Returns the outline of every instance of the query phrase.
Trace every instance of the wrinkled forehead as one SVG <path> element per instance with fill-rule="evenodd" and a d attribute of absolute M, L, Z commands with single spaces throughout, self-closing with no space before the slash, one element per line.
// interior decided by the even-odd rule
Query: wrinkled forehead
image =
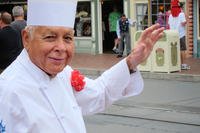
<path fill-rule="evenodd" d="M 72 32 L 73 34 L 74 30 L 74 29 L 70 27 L 56 26 L 32 26 L 34 27 L 36 31 L 59 31 L 57 32 L 61 31 L 70 32 L 68 33 Z"/>

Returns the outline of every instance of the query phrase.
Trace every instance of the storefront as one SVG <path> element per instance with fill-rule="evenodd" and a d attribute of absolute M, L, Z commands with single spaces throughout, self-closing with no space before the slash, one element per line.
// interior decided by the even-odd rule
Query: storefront
<path fill-rule="evenodd" d="M 108 19 L 109 13 L 112 12 L 114 6 L 117 7 L 120 13 L 125 13 L 127 17 L 137 21 L 137 24 L 131 28 L 131 43 L 133 47 L 134 39 L 134 33 L 138 30 L 143 30 L 149 26 L 157 22 L 158 22 L 159 15 L 165 16 L 163 18 L 162 26 L 168 29 L 167 21 L 168 9 L 170 8 L 170 4 L 171 0 L 161 0 L 163 1 L 157 0 L 78 0 L 78 4 L 74 28 L 75 32 L 75 40 L 76 52 L 79 53 L 101 54 L 104 53 L 112 53 L 113 42 L 110 39 Z M 189 56 L 193 56 L 196 57 L 197 55 L 200 37 L 200 22 L 199 18 L 200 10 L 200 5 L 199 7 L 200 2 L 195 0 L 188 1 L 184 0 L 180 0 L 184 5 L 184 10 L 186 14 L 188 19 L 186 41 L 187 39 L 188 52 Z M 11 12 L 13 5 L 22 5 L 26 11 L 27 0 L 5 0 L 2 2 L 0 2 L 0 11 L 5 10 Z M 192 17 L 196 15 L 198 17 Z"/>
<path fill-rule="evenodd" d="M 108 16 L 110 12 L 112 12 L 114 6 L 116 6 L 121 14 L 122 12 L 123 14 L 123 6 L 125 2 L 122 1 L 124 0 L 78 0 L 77 11 L 77 12 L 74 30 L 75 28 L 75 38 L 76 52 L 81 53 L 99 54 L 104 53 L 111 53 L 113 45 L 110 39 L 109 31 Z"/>
<path fill-rule="evenodd" d="M 95 9 L 95 5 L 96 5 L 95 1 L 87 0 L 80 0 L 79 2 L 78 0 L 77 11 L 76 16 L 74 30 L 75 28 L 75 38 L 76 52 L 87 53 L 96 53 L 97 49 L 98 50 L 95 44 L 98 40 L 97 35 L 98 34 L 95 29 L 98 29 L 98 25 L 97 27 L 94 26 L 99 24 L 94 20 L 98 19 L 97 9 Z"/>
<path fill-rule="evenodd" d="M 120 1 L 122 2 L 117 4 L 121 6 L 121 8 L 120 12 L 126 14 L 126 16 L 132 19 L 137 21 L 137 22 L 136 26 L 131 28 L 131 43 L 133 47 L 134 37 L 134 33 L 139 30 L 143 30 L 147 28 L 149 26 L 158 22 L 163 26 L 166 30 L 169 29 L 169 25 L 167 23 L 167 19 L 169 15 L 169 12 L 171 0 L 161 0 L 163 1 L 157 0 L 122 0 Z M 188 22 L 186 29 L 186 36 L 187 48 L 188 57 L 193 56 L 195 56 L 194 50 L 197 50 L 197 39 L 199 39 L 199 29 L 196 33 L 192 31 L 196 29 L 195 27 L 199 27 L 199 1 L 192 0 L 196 2 L 193 2 L 184 0 L 180 0 L 180 1 L 183 5 L 183 9 L 186 15 Z M 101 33 L 103 28 L 102 27 L 100 22 L 104 21 L 106 25 L 107 17 L 107 16 L 111 11 L 112 7 L 104 8 L 110 4 L 107 3 L 111 2 L 111 4 L 116 3 L 118 3 L 116 1 L 108 0 L 98 0 L 96 4 L 97 8 L 97 12 L 99 16 L 100 19 L 97 19 L 97 25 L 98 25 L 100 29 L 96 28 L 94 29 L 100 31 L 96 34 L 95 38 L 95 42 L 94 46 L 96 47 L 96 51 L 92 53 L 105 53 L 106 51 L 107 45 L 111 44 L 113 42 L 107 41 L 104 42 L 102 38 L 103 38 Z M 192 6 L 197 6 L 198 4 L 198 10 L 194 10 Z M 159 20 L 160 16 L 163 16 L 162 21 Z M 195 20 L 193 16 L 193 15 L 198 16 Z M 103 32 L 105 37 L 106 37 L 105 35 L 109 32 Z M 109 12 L 105 13 L 105 10 Z M 196 36 L 196 40 L 194 42 L 194 40 Z M 109 50 L 112 47 L 108 47 Z M 107 35 L 108 38 L 110 36 L 108 35 Z"/>
<path fill-rule="evenodd" d="M 81 53 L 88 53 L 92 54 L 103 53 L 104 47 L 108 48 L 104 50 L 107 51 L 109 46 L 109 36 L 106 36 L 108 33 L 105 28 L 105 31 L 102 31 L 102 21 L 108 16 L 109 12 L 113 11 L 112 10 L 113 4 L 115 2 L 122 12 L 123 12 L 123 0 L 78 0 L 77 10 L 74 28 L 75 32 L 75 40 L 76 52 Z M 27 4 L 27 0 L 5 0 L 0 2 L 0 11 L 6 11 L 10 13 L 12 13 L 12 9 L 15 5 L 19 5 L 24 7 L 25 11 L 25 16 L 26 14 Z M 25 18 L 26 20 L 26 15 Z"/>
<path fill-rule="evenodd" d="M 112 10 L 114 3 L 118 8 L 121 13 L 125 13 L 127 17 L 137 21 L 137 25 L 131 28 L 131 43 L 133 48 L 134 37 L 134 33 L 138 30 L 143 30 L 149 26 L 158 22 L 160 22 L 159 19 L 160 16 L 163 16 L 163 21 L 161 25 L 167 29 L 169 28 L 167 22 L 168 15 L 168 11 L 170 8 L 170 4 L 171 0 L 161 0 L 163 1 L 157 0 L 87 0 L 89 1 L 83 0 L 79 0 L 78 4 L 84 3 L 88 3 L 88 9 L 90 6 L 91 16 L 91 32 L 90 36 L 76 36 L 76 48 L 77 52 L 81 52 L 94 54 L 109 53 L 112 51 L 113 43 L 108 39 L 110 38 L 108 28 L 108 15 Z M 181 0 L 180 1 L 183 5 L 183 9 L 186 15 L 187 21 L 188 21 L 186 29 L 187 54 L 189 58 L 191 56 L 196 57 L 200 47 L 198 43 L 200 43 L 200 23 L 199 16 L 200 12 L 199 5 L 200 2 L 195 0 L 191 1 Z M 105 24 L 105 28 L 103 28 L 102 21 Z M 192 17 L 196 15 L 198 17 Z"/>
<path fill-rule="evenodd" d="M 136 19 L 138 23 L 135 30 L 143 30 L 149 26 L 150 25 L 156 23 L 154 22 L 158 22 L 162 23 L 162 27 L 163 26 L 167 29 L 168 29 L 167 20 L 167 12 L 170 7 L 170 4 L 171 0 L 161 0 L 163 1 L 157 0 L 135 0 L 131 1 L 131 7 L 135 8 L 131 8 L 131 17 Z M 189 1 L 184 0 L 180 0 L 180 1 L 183 5 L 183 9 L 186 15 L 187 20 L 186 33 L 187 54 L 188 57 L 197 57 L 197 53 L 200 53 L 200 18 L 199 20 L 200 14 L 199 16 L 200 12 L 199 4 L 200 4 L 199 0 L 187 0 Z M 161 22 L 159 21 L 159 17 L 160 13 L 163 17 L 164 16 L 162 21 Z M 134 35 L 134 33 L 136 31 L 132 31 Z M 132 13 L 132 12 L 136 12 L 134 13 Z"/>

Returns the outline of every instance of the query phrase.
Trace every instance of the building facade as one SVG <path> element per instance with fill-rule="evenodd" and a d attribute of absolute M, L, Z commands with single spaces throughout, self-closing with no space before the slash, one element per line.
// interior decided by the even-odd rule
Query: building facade
<path fill-rule="evenodd" d="M 163 1 L 157 0 L 134 0 L 130 2 L 133 8 L 131 12 L 134 12 L 135 10 L 135 13 L 131 14 L 131 17 L 136 19 L 139 23 L 136 30 L 142 30 L 146 28 L 148 26 L 155 23 L 157 18 L 159 18 L 159 14 L 163 14 L 164 18 L 163 17 L 164 22 L 163 27 L 164 25 L 166 29 L 168 29 L 167 22 L 167 12 L 170 8 L 170 4 L 171 0 L 161 0 Z M 186 15 L 187 22 L 186 31 L 187 53 L 188 57 L 200 57 L 200 18 L 200 0 L 180 0 L 180 1 L 183 5 L 183 9 Z"/>
<path fill-rule="evenodd" d="M 138 30 L 143 30 L 149 26 L 157 22 L 161 22 L 163 26 L 168 30 L 167 19 L 167 12 L 170 7 L 171 0 L 161 0 L 163 1 L 157 0 L 78 0 L 78 4 L 74 28 L 75 30 L 75 37 L 76 53 L 85 53 L 96 54 L 109 53 L 112 51 L 113 43 L 110 38 L 109 26 L 108 19 L 109 13 L 112 12 L 114 5 L 122 15 L 123 12 L 128 17 L 132 19 L 137 21 L 137 24 L 131 28 L 131 41 L 133 45 L 134 40 L 134 33 Z M 184 10 L 186 14 L 187 20 L 187 33 L 186 37 L 188 50 L 187 50 L 188 56 L 196 57 L 200 57 L 200 12 L 200 0 L 180 0 L 180 2 L 184 4 Z M 5 0 L 2 2 L 0 2 L 0 11 L 6 10 L 11 12 L 13 5 L 22 5 L 26 9 L 27 0 Z M 163 16 L 161 21 L 159 19 L 160 15 Z"/>

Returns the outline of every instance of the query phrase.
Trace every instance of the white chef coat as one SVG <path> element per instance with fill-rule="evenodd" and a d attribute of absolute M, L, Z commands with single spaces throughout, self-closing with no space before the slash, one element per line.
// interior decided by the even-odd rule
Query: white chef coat
<path fill-rule="evenodd" d="M 125 59 L 120 62 L 110 69 L 103 73 L 100 77 L 95 80 L 85 78 L 86 84 L 83 90 L 77 93 L 71 86 L 70 80 L 72 68 L 68 66 L 54 78 L 51 78 L 45 73 L 30 61 L 26 50 L 23 50 L 16 60 L 1 74 L 0 79 L 0 120 L 6 127 L 6 133 L 86 133 L 86 131 L 82 115 L 86 115 L 96 113 L 104 110 L 106 106 L 110 105 L 115 101 L 122 98 L 139 94 L 143 88 L 143 80 L 139 72 L 130 75 L 128 67 Z"/>

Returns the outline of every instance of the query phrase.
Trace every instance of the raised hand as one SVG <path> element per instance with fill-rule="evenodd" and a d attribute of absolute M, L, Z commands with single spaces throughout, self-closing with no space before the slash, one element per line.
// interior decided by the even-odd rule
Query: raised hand
<path fill-rule="evenodd" d="M 137 43 L 135 44 L 136 46 L 132 51 L 127 58 L 126 58 L 129 69 L 135 69 L 137 66 L 139 64 L 146 60 L 150 54 L 153 48 L 153 47 L 158 40 L 162 37 L 164 29 L 163 27 L 161 28 L 159 24 L 155 24 L 150 27 L 144 30 L 141 35 Z"/>

